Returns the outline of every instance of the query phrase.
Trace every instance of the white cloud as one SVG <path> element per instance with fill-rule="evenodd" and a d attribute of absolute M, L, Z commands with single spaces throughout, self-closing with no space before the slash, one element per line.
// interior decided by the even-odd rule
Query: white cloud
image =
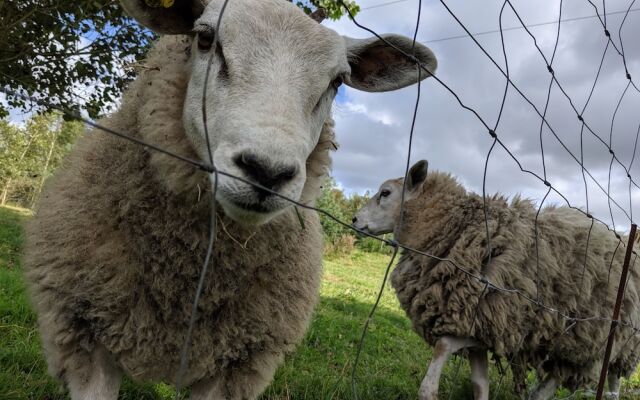
<path fill-rule="evenodd" d="M 398 121 L 391 113 L 384 109 L 376 111 L 370 111 L 365 104 L 348 101 L 339 105 L 344 108 L 347 113 L 354 113 L 363 115 L 369 119 L 387 126 L 399 125 Z M 340 109 L 337 110 L 340 112 Z"/>

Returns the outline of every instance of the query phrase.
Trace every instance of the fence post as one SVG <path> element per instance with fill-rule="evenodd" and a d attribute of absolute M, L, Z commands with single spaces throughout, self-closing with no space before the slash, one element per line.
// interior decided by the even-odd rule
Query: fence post
<path fill-rule="evenodd" d="M 606 379 L 614 338 L 615 330 L 619 322 L 618 320 L 627 277 L 631 255 L 633 251 L 633 247 L 637 226 L 636 224 L 632 224 L 628 239 L 628 243 L 625 256 L 619 285 L 609 334 L 599 382 L 596 396 L 596 400 L 602 400 L 604 385 Z"/>

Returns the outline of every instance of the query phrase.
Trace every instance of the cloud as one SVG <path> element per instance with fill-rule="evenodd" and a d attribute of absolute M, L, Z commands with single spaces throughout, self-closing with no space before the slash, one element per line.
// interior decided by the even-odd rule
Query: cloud
<path fill-rule="evenodd" d="M 587 208 L 596 216 L 621 229 L 628 229 L 629 220 L 625 214 L 640 215 L 640 190 L 629 183 L 625 169 L 612 160 L 609 145 L 625 167 L 631 166 L 631 174 L 640 185 L 640 160 L 634 159 L 635 141 L 640 123 L 640 93 L 631 86 L 620 101 L 627 83 L 622 56 L 609 44 L 599 74 L 598 70 L 607 43 L 603 28 L 597 17 L 562 22 L 556 51 L 557 24 L 547 24 L 529 28 L 536 41 L 523 29 L 504 30 L 504 51 L 499 33 L 482 34 L 477 39 L 494 62 L 469 38 L 427 41 L 466 33 L 440 2 L 424 2 L 417 37 L 431 47 L 439 59 L 438 77 L 493 130 L 497 123 L 496 134 L 525 169 L 547 178 L 573 205 Z M 416 100 L 417 85 L 394 92 L 371 94 L 345 89 L 335 112 L 340 149 L 334 156 L 334 177 L 349 192 L 375 191 L 384 179 L 404 175 L 412 116 Z M 485 164 L 492 139 L 483 123 L 472 113 L 462 108 L 456 99 L 444 86 L 431 78 L 421 83 L 421 95 L 413 138 L 412 160 L 428 159 L 432 168 L 453 172 L 471 190 L 482 191 Z M 496 145 L 490 156 L 486 178 L 487 190 L 513 196 L 519 192 L 540 202 L 548 189 L 541 181 L 523 171 L 505 150 Z M 624 15 L 615 13 L 628 8 L 628 2 L 611 1 L 607 3 L 607 26 L 617 48 L 624 51 L 628 71 L 640 84 L 640 44 L 634 39 L 640 35 L 640 12 L 630 12 L 622 28 L 622 46 L 618 34 Z M 363 11 L 356 17 L 359 23 L 378 32 L 395 32 L 411 37 L 415 29 L 417 2 L 408 1 Z M 459 0 L 444 2 L 471 32 L 485 32 L 499 29 L 501 1 L 471 2 Z M 513 1 L 516 10 L 527 26 L 558 20 L 558 5 L 542 7 L 534 2 Z M 570 20 L 596 14 L 589 2 L 563 2 L 562 18 Z M 347 19 L 327 24 L 342 34 L 355 37 L 370 36 Z M 502 16 L 503 28 L 522 26 L 517 17 L 507 4 Z M 561 88 L 552 84 L 549 103 L 545 110 L 551 76 L 541 52 L 551 65 Z M 498 122 L 506 80 L 500 70 L 508 71 L 513 84 L 508 89 L 504 108 Z M 582 160 L 586 169 L 601 185 L 602 189 L 586 174 L 586 189 L 582 174 Z M 552 193 L 544 203 L 564 203 L 563 198 Z M 610 212 L 607 191 L 620 208 L 613 203 Z M 544 114 L 549 126 L 543 124 L 540 114 Z M 580 113 L 587 125 L 577 119 Z M 629 207 L 630 194 L 633 207 Z"/>
<path fill-rule="evenodd" d="M 344 102 L 346 103 L 340 104 L 349 113 L 360 114 L 375 122 L 379 123 L 386 126 L 395 126 L 400 125 L 396 117 L 385 110 L 384 109 L 380 110 L 374 111 L 369 110 L 365 104 L 360 103 L 356 103 L 349 101 Z"/>

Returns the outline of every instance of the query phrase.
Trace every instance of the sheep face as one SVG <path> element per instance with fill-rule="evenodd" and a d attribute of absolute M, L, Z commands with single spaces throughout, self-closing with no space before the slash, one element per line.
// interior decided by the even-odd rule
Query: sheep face
<path fill-rule="evenodd" d="M 403 185 L 403 178 L 398 178 L 385 181 L 380 187 L 378 191 L 367 203 L 363 208 L 358 211 L 353 219 L 353 226 L 365 232 L 376 235 L 392 232 L 399 217 Z"/>
<path fill-rule="evenodd" d="M 229 0 L 216 33 L 224 0 L 178 0 L 169 8 L 149 7 L 144 0 L 121 0 L 125 9 L 142 23 L 161 33 L 190 35 L 192 42 L 189 83 L 183 113 L 185 131 L 192 145 L 204 161 L 209 161 L 209 154 L 218 169 L 249 180 L 289 198 L 300 199 L 306 180 L 306 161 L 318 143 L 323 124 L 330 116 L 332 103 L 342 83 L 364 91 L 383 91 L 394 90 L 415 83 L 417 78 L 417 68 L 413 62 L 378 39 L 352 39 L 341 36 L 308 17 L 295 5 L 283 0 Z M 219 176 L 217 199 L 230 217 L 241 223 L 257 225 L 268 221 L 288 207 L 289 202 L 267 191 L 225 176 Z M 434 54 L 426 47 L 416 43 L 415 54 L 429 71 L 435 71 L 437 64 Z M 386 35 L 385 39 L 411 54 L 411 39 L 395 35 Z M 219 41 L 214 44 L 214 33 Z"/>
<path fill-rule="evenodd" d="M 427 175 L 428 165 L 427 161 L 421 160 L 412 166 L 407 176 L 407 182 L 404 186 L 404 178 L 391 179 L 384 182 L 376 194 L 357 212 L 352 221 L 354 227 L 370 234 L 378 235 L 393 232 L 397 224 L 400 217 L 402 198 L 402 191 L 405 190 L 405 203 L 422 194 L 422 187 Z"/>

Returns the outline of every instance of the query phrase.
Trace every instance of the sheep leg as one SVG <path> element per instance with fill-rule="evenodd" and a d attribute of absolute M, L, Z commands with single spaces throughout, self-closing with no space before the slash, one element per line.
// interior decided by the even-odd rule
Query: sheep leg
<path fill-rule="evenodd" d="M 204 380 L 195 384 L 191 387 L 191 391 L 190 400 L 225 400 L 227 397 L 224 392 L 223 386 L 220 381 L 214 380 Z"/>
<path fill-rule="evenodd" d="M 471 366 L 471 379 L 473 386 L 474 400 L 489 400 L 489 387 L 488 360 L 486 351 L 475 348 L 469 351 L 469 358 Z"/>
<path fill-rule="evenodd" d="M 282 354 L 267 352 L 255 354 L 250 360 L 241 364 L 236 364 L 217 377 L 204 379 L 196 383 L 191 386 L 191 396 L 190 400 L 254 400 L 262 393 L 271 382 L 279 362 L 282 358 Z"/>
<path fill-rule="evenodd" d="M 70 394 L 72 400 L 117 400 L 119 389 L 121 382 L 122 373 L 116 365 L 111 355 L 101 346 L 96 346 L 93 351 L 89 354 L 85 363 L 77 365 L 77 368 L 73 368 L 66 370 L 64 376 L 67 381 Z"/>
<path fill-rule="evenodd" d="M 606 396 L 607 398 L 616 399 L 619 397 L 620 379 L 620 378 L 617 374 L 613 373 L 609 373 L 607 376 L 608 386 L 609 391 Z"/>
<path fill-rule="evenodd" d="M 434 349 L 433 357 L 429 365 L 427 373 L 422 382 L 419 391 L 419 400 L 436 400 L 437 398 L 440 377 L 444 366 L 451 355 L 461 349 L 468 347 L 473 347 L 478 346 L 476 342 L 470 339 L 450 336 L 445 336 L 438 340 Z"/>
<path fill-rule="evenodd" d="M 554 395 L 556 391 L 558 385 L 557 380 L 553 377 L 548 377 L 535 388 L 529 397 L 529 400 L 546 400 L 551 399 Z"/>

